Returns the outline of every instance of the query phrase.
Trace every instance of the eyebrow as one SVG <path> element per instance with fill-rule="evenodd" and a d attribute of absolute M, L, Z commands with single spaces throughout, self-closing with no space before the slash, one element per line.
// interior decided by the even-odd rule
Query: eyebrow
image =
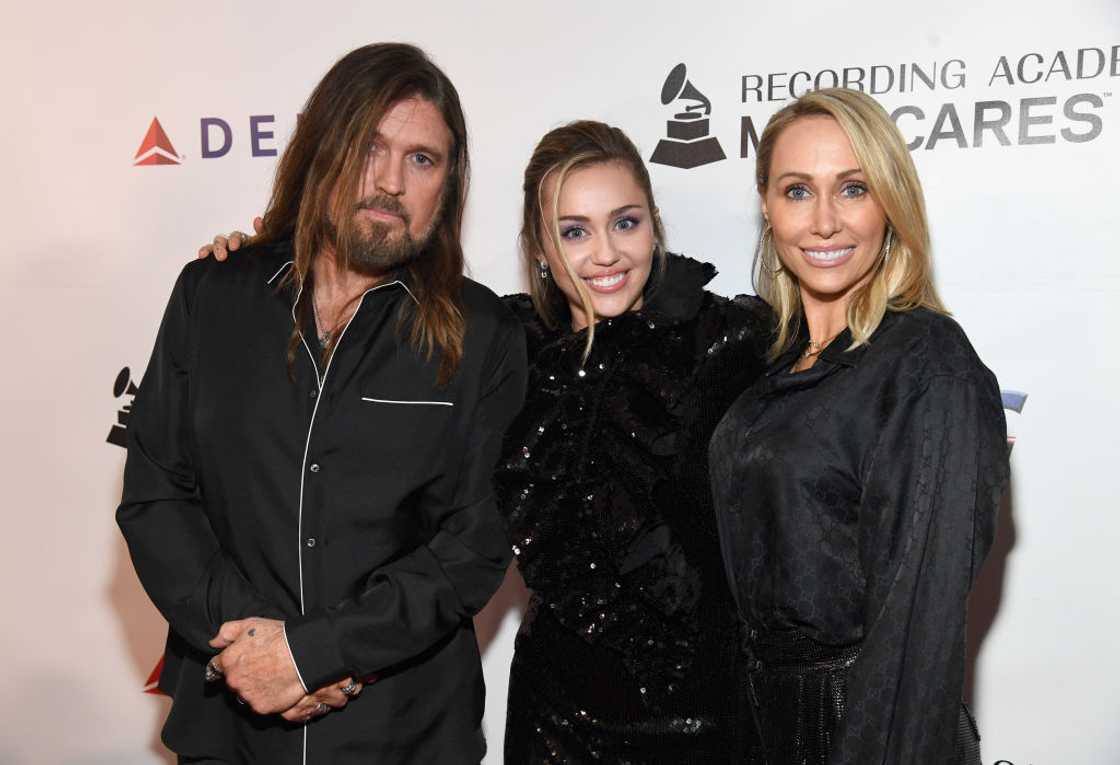
<path fill-rule="evenodd" d="M 805 180 L 812 180 L 813 176 L 809 174 L 801 172 L 790 171 L 783 174 L 776 179 L 779 182 L 787 177 L 792 177 Z M 836 179 L 843 179 L 863 172 L 860 168 L 853 168 L 836 174 Z"/>
<path fill-rule="evenodd" d="M 625 212 L 636 209 L 641 209 L 643 205 L 637 204 L 629 204 L 612 210 L 607 217 L 613 218 Z M 563 220 L 581 222 L 590 222 L 590 217 L 579 215 L 562 215 L 557 218 Z"/>

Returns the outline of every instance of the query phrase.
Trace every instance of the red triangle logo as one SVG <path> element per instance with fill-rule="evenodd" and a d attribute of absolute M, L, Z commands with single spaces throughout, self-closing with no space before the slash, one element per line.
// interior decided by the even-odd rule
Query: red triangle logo
<path fill-rule="evenodd" d="M 180 165 L 180 158 L 166 133 L 162 127 L 157 117 L 154 117 L 140 146 L 135 155 L 134 166 L 165 165 Z"/>
<path fill-rule="evenodd" d="M 157 695 L 167 695 L 157 686 L 164 666 L 164 658 L 162 655 L 157 664 L 151 673 L 143 690 L 143 693 Z"/>

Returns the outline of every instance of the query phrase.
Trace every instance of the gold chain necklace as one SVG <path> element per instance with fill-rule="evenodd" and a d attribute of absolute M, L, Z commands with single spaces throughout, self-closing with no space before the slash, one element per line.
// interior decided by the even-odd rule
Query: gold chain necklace
<path fill-rule="evenodd" d="M 817 356 L 837 337 L 845 330 L 841 330 L 831 336 L 821 341 L 813 341 L 810 337 L 806 348 L 800 357 L 802 360 Z"/>

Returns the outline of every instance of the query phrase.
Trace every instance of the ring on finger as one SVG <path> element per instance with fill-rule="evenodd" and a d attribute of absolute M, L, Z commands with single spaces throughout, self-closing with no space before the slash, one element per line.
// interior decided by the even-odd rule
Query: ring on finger
<path fill-rule="evenodd" d="M 317 715 L 323 715 L 331 711 L 331 707 L 325 703 L 321 702 L 316 706 L 315 713 Z"/>
<path fill-rule="evenodd" d="M 338 690 L 346 697 L 352 697 L 357 691 L 358 685 L 355 680 L 351 679 L 349 683 Z"/>

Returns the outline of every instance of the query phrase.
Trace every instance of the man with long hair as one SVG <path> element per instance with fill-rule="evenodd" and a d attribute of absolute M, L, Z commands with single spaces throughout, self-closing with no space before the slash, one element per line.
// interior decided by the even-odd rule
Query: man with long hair
<path fill-rule="evenodd" d="M 133 411 L 122 503 L 116 514 L 140 579 L 170 626 L 160 687 L 175 699 L 162 738 L 183 762 L 477 763 L 486 751 L 481 732 L 484 689 L 471 618 L 498 587 L 510 558 L 489 483 L 505 428 L 522 404 L 526 354 L 520 326 L 490 291 L 464 277 L 460 238 L 469 171 L 465 122 L 454 85 L 419 49 L 403 44 L 377 44 L 355 50 L 337 62 L 311 95 L 279 167 L 261 232 L 246 255 L 225 266 L 200 260 L 184 268 L 171 298 Z"/>

